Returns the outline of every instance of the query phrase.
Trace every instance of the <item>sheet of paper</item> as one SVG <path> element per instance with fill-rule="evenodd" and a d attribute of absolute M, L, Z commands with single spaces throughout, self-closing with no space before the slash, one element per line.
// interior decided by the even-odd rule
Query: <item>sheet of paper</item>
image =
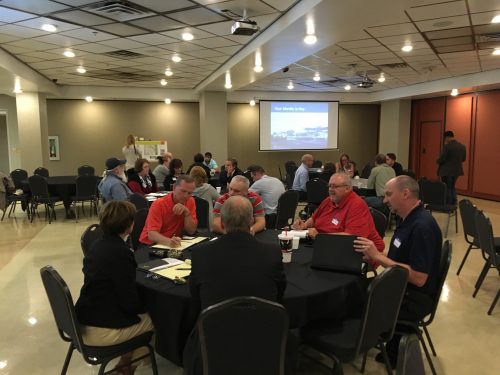
<path fill-rule="evenodd" d="M 195 237 L 195 238 L 188 240 L 181 240 L 181 245 L 178 247 L 173 248 L 176 250 L 183 250 L 188 248 L 193 245 L 203 241 L 207 239 L 209 237 Z M 164 249 L 171 249 L 171 247 L 164 245 L 158 244 L 156 244 L 152 246 L 153 248 Z"/>
<path fill-rule="evenodd" d="M 173 280 L 177 277 L 178 278 L 184 278 L 190 275 L 191 271 L 191 265 L 181 262 L 181 264 L 179 264 L 173 267 L 164 268 L 157 271 L 153 271 L 154 273 L 166 278 Z"/>
<path fill-rule="evenodd" d="M 166 264 L 150 269 L 150 271 L 156 271 L 167 268 L 178 266 L 179 264 L 183 264 L 184 262 L 178 259 L 172 258 L 162 258 L 162 260 L 166 262 Z"/>

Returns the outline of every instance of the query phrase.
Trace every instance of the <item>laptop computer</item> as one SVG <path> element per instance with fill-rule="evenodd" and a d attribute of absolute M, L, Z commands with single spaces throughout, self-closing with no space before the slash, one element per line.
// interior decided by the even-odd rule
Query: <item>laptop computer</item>
<path fill-rule="evenodd" d="M 317 269 L 356 274 L 361 274 L 362 268 L 362 253 L 357 252 L 355 251 L 353 241 L 358 237 L 351 235 L 341 235 L 319 234 L 315 239 L 314 244 L 314 248 L 311 267 Z"/>

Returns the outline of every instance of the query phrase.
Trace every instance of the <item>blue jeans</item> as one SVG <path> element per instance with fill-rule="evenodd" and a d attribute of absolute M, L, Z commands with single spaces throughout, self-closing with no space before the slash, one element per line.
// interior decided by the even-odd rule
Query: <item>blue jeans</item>
<path fill-rule="evenodd" d="M 457 176 L 444 176 L 440 179 L 446 184 L 447 188 L 447 192 L 446 197 L 447 202 L 445 203 L 452 205 L 456 205 L 457 201 L 456 191 L 455 189 L 455 185 L 457 178 Z"/>

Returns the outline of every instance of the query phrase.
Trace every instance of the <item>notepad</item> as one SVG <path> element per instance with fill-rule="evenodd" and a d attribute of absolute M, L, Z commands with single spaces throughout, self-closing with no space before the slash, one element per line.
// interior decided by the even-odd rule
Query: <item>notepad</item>
<path fill-rule="evenodd" d="M 178 264 L 172 267 L 169 267 L 151 271 L 158 275 L 164 277 L 168 279 L 173 280 L 177 278 L 185 278 L 189 276 L 191 272 L 191 265 L 188 264 L 184 262 L 180 261 L 180 264 Z"/>
<path fill-rule="evenodd" d="M 150 272 L 156 271 L 167 268 L 172 267 L 174 267 L 184 263 L 180 260 L 173 258 L 164 258 L 160 259 L 157 259 L 146 262 L 139 265 L 138 266 L 139 269 Z"/>
<path fill-rule="evenodd" d="M 188 239 L 182 239 L 179 247 L 176 247 L 173 249 L 178 250 L 183 250 L 188 248 L 200 242 L 204 241 L 208 239 L 208 237 L 194 237 L 196 238 Z M 171 249 L 172 247 L 160 244 L 156 244 L 152 246 L 153 248 L 164 249 Z"/>

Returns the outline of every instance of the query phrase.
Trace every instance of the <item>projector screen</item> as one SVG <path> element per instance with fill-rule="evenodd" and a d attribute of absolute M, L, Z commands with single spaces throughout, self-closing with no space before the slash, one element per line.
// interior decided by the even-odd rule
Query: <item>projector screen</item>
<path fill-rule="evenodd" d="M 318 150 L 338 148 L 338 109 L 339 103 L 336 101 L 322 102 L 302 101 L 268 101 L 260 100 L 260 151 L 301 150 Z"/>

